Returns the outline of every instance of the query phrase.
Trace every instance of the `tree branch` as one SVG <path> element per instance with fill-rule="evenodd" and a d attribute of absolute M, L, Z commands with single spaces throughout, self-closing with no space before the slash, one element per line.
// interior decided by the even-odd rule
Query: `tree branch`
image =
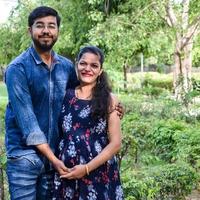
<path fill-rule="evenodd" d="M 188 27 L 188 23 L 189 19 L 188 20 L 189 6 L 190 0 L 183 0 L 182 5 L 183 5 L 182 18 L 182 26 L 183 32 L 185 29 L 186 31 Z"/>
<path fill-rule="evenodd" d="M 193 24 L 193 25 L 189 27 L 187 32 L 185 36 L 183 37 L 182 42 L 181 49 L 183 49 L 189 42 L 193 37 L 197 36 L 200 32 L 200 15 L 195 19 L 195 23 L 194 20 L 192 24 Z"/>
<path fill-rule="evenodd" d="M 169 2 L 165 5 L 167 6 L 165 7 L 168 20 L 167 21 L 169 25 L 169 26 L 173 27 L 177 25 L 177 20 L 176 16 L 172 7 L 172 1 L 170 0 L 167 1 Z"/>

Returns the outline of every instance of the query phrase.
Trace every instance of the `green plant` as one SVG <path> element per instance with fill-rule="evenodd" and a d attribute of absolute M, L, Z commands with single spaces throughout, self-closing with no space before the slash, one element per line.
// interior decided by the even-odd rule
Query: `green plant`
<path fill-rule="evenodd" d="M 185 195 L 188 195 L 195 186 L 199 179 L 194 169 L 187 164 L 182 162 L 183 163 L 171 164 L 167 164 L 154 166 L 150 166 L 145 168 L 141 168 L 139 172 L 138 169 L 131 171 L 127 171 L 122 174 L 122 178 L 124 190 L 125 195 L 126 199 L 143 200 L 183 200 L 185 199 Z"/>
<path fill-rule="evenodd" d="M 200 126 L 196 125 L 194 125 L 191 129 L 191 127 L 180 133 L 177 133 L 175 136 L 177 142 L 177 146 L 176 146 L 178 154 L 177 156 L 179 160 L 184 160 L 190 164 L 190 165 L 199 170 L 200 168 L 200 147 L 199 143 L 200 139 L 200 134 L 199 130 Z"/>
<path fill-rule="evenodd" d="M 177 156 L 177 153 L 176 148 L 177 142 L 175 136 L 176 133 L 179 132 L 183 131 L 185 128 L 185 126 L 183 122 L 174 120 L 170 120 L 166 121 L 167 120 L 160 120 L 157 125 L 156 123 L 154 129 L 148 134 L 147 139 L 149 142 L 149 147 L 153 153 L 162 159 L 168 162 L 174 162 L 174 160 Z"/>

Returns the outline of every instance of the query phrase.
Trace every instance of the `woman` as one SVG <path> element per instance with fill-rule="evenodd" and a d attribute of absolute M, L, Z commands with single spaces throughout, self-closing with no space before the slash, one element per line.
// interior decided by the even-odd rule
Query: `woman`
<path fill-rule="evenodd" d="M 55 183 L 54 199 L 63 199 L 84 200 L 88 199 L 93 200 L 119 200 L 123 199 L 123 193 L 120 181 L 118 167 L 115 155 L 120 149 L 121 145 L 121 140 L 120 119 L 115 108 L 118 103 L 117 99 L 111 93 L 105 73 L 102 68 L 104 60 L 104 56 L 102 52 L 99 48 L 93 46 L 89 46 L 82 48 L 78 56 L 76 68 L 80 84 L 76 89 L 68 89 L 64 100 L 59 124 L 62 135 L 62 139 L 59 146 L 59 157 L 65 164 L 69 171 L 61 176 L 56 172 L 54 184 Z"/>

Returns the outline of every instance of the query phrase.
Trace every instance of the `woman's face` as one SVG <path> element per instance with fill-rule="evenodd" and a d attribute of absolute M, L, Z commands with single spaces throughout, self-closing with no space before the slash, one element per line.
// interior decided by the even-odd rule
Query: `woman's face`
<path fill-rule="evenodd" d="M 95 86 L 98 77 L 102 72 L 101 63 L 100 65 L 100 60 L 99 56 L 92 53 L 86 52 L 88 53 L 84 53 L 81 58 L 78 62 L 77 67 L 77 75 L 80 82 L 86 84 L 94 84 Z"/>

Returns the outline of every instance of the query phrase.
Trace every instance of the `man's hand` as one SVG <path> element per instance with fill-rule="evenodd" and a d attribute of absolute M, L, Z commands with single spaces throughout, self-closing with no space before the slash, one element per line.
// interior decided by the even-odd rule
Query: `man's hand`
<path fill-rule="evenodd" d="M 61 175 L 68 173 L 68 169 L 61 160 L 60 160 L 56 157 L 47 143 L 42 144 L 36 145 L 37 149 L 51 162 L 54 167 L 59 173 Z"/>
<path fill-rule="evenodd" d="M 52 162 L 53 165 L 56 170 L 56 172 L 57 170 L 60 175 L 65 175 L 69 173 L 69 170 L 64 164 L 61 160 L 57 159 L 54 159 L 56 160 Z"/>
<path fill-rule="evenodd" d="M 121 120 L 123 118 L 125 111 L 125 110 L 122 104 L 119 102 L 117 106 L 116 104 L 115 110 L 116 110 L 118 115 L 120 118 Z"/>
<path fill-rule="evenodd" d="M 60 178 L 66 178 L 70 180 L 71 179 L 79 179 L 85 176 L 86 174 L 86 166 L 84 165 L 77 165 L 73 167 L 74 168 L 68 169 L 70 171 L 64 175 L 61 175 Z"/>

